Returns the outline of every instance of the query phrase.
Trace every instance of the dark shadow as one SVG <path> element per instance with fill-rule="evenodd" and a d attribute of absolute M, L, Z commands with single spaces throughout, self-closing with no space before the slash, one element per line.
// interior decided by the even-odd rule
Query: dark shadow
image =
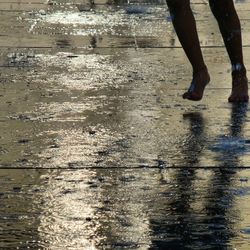
<path fill-rule="evenodd" d="M 206 141 L 205 139 L 204 128 L 204 120 L 201 112 L 194 112 L 192 113 L 185 113 L 183 116 L 184 121 L 190 122 L 189 123 L 190 128 L 190 133 L 188 134 L 186 139 L 184 142 L 182 149 L 182 154 L 185 156 L 183 164 L 187 167 L 198 167 L 199 165 L 199 157 L 201 152 L 202 152 L 204 145 Z"/>
<path fill-rule="evenodd" d="M 136 0 L 107 0 L 107 2 L 105 3 L 110 4 L 121 5 L 121 4 L 125 5 L 126 4 L 166 4 L 166 1 L 164 0 L 138 0 L 140 1 Z"/>
<path fill-rule="evenodd" d="M 248 103 L 241 103 L 239 104 L 234 104 L 232 108 L 231 119 L 231 123 L 230 130 L 231 136 L 236 137 L 243 137 L 243 132 L 242 132 L 244 125 L 247 113 L 248 107 Z"/>
<path fill-rule="evenodd" d="M 189 123 L 190 131 L 185 139 L 181 150 L 184 156 L 185 165 L 182 169 L 177 169 L 173 177 L 175 185 L 167 192 L 167 196 L 171 193 L 172 197 L 165 205 L 166 209 L 161 208 L 161 210 L 166 212 L 166 213 L 151 219 L 151 225 L 153 233 L 153 236 L 151 249 L 189 249 L 189 247 L 192 243 L 193 232 L 196 231 L 196 216 L 191 206 L 195 198 L 194 181 L 196 177 L 196 168 L 199 167 L 199 157 L 205 143 L 204 134 L 204 120 L 200 112 L 193 113 L 185 113 L 182 118 Z M 166 197 L 167 200 L 170 197 Z"/>
<path fill-rule="evenodd" d="M 187 137 L 182 149 L 185 159 L 185 167 L 176 170 L 173 176 L 173 182 L 177 183 L 171 187 L 171 190 L 167 189 L 165 200 L 160 208 L 156 207 L 156 211 L 150 221 L 152 233 L 152 242 L 151 249 L 228 249 L 231 239 L 236 235 L 235 226 L 235 221 L 238 221 L 239 212 L 234 207 L 235 174 L 239 165 L 239 150 L 233 148 L 218 152 L 216 158 L 220 159 L 219 166 L 214 168 L 214 170 L 201 170 L 211 174 L 211 181 L 208 176 L 208 189 L 194 185 L 197 180 L 197 171 L 199 171 L 199 158 L 206 143 L 204 129 L 204 120 L 201 113 L 190 113 L 184 115 L 184 119 L 189 121 L 190 127 L 190 133 Z M 243 128 L 247 110 L 247 104 L 239 104 L 232 107 L 231 118 L 229 122 L 229 129 L 228 136 L 232 138 L 238 139 L 243 137 Z M 202 199 L 199 205 L 200 209 L 194 209 L 194 204 L 198 204 L 197 199 Z M 161 211 L 160 214 L 157 210 Z"/>
<path fill-rule="evenodd" d="M 60 38 L 56 39 L 56 46 L 59 48 L 67 48 L 71 46 L 71 43 L 68 37 L 63 38 L 59 39 Z"/>
<path fill-rule="evenodd" d="M 244 103 L 240 104 L 234 104 L 232 108 L 228 137 L 229 142 L 225 142 L 230 145 L 219 151 L 216 159 L 220 159 L 219 167 L 214 169 L 210 187 L 208 191 L 208 196 L 206 200 L 205 209 L 206 217 L 203 223 L 208 226 L 207 227 L 206 241 L 210 243 L 213 249 L 219 249 L 226 248 L 231 239 L 236 235 L 234 228 L 234 223 L 239 220 L 239 211 L 234 209 L 235 183 L 235 175 L 239 169 L 239 156 L 243 154 L 240 149 L 242 148 L 239 144 L 243 138 L 243 132 L 242 132 L 246 116 L 248 105 Z"/>

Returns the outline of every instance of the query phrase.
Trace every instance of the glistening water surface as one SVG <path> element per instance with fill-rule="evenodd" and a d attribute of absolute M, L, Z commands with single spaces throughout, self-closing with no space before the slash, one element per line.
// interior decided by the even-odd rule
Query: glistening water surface
<path fill-rule="evenodd" d="M 231 86 L 229 61 L 215 22 L 206 1 L 192 1 L 204 55 L 212 77 L 202 102 L 192 103 L 181 98 L 191 79 L 191 69 L 177 39 L 164 1 L 54 1 L 40 2 L 34 0 L 20 3 L 14 0 L 10 3 L 0 2 L 0 36 L 7 39 L 0 39 L 0 127 L 0 248 L 5 249 L 243 249 L 249 249 L 250 233 L 249 201 L 250 133 L 248 104 L 233 105 L 226 102 Z M 242 21 L 244 52 L 247 68 L 250 64 L 249 23 L 250 1 L 237 1 L 236 7 Z"/>
<path fill-rule="evenodd" d="M 164 170 L 147 168 L 143 170 L 139 169 L 116 169 L 57 170 L 50 171 L 46 170 L 1 170 L 1 229 L 1 247 L 13 249 L 17 247 L 26 248 L 57 249 L 215 249 L 223 249 L 230 246 L 240 249 L 248 249 L 249 225 L 249 211 L 247 201 L 249 194 L 248 171 L 217 169 L 206 170 L 185 168 Z"/>

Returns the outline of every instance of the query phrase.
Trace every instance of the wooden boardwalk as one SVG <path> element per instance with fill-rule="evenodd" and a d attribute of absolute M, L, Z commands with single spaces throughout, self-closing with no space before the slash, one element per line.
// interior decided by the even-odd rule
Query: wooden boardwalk
<path fill-rule="evenodd" d="M 164 1 L 131 1 L 99 0 L 94 2 L 83 0 L 23 0 L 2 1 L 0 5 L 0 200 L 0 249 L 185 249 L 249 249 L 250 147 L 249 105 L 232 105 L 226 102 L 231 88 L 229 61 L 216 23 L 205 0 L 193 0 L 192 6 L 196 19 L 202 48 L 212 79 L 202 102 L 194 103 L 182 100 L 181 96 L 190 81 L 191 69 L 177 39 Z M 244 54 L 249 76 L 250 64 L 250 0 L 235 1 L 242 25 Z"/>

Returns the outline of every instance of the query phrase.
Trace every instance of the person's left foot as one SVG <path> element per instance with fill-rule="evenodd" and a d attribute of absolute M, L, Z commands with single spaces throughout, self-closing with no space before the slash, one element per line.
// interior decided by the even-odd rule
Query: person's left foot
<path fill-rule="evenodd" d="M 248 80 L 245 74 L 243 75 L 237 74 L 239 75 L 233 75 L 232 86 L 232 91 L 230 96 L 228 99 L 229 102 L 248 102 L 249 98 L 248 93 Z"/>
<path fill-rule="evenodd" d="M 209 82 L 210 81 L 210 77 L 208 73 L 207 68 L 205 68 L 195 73 L 194 73 L 191 85 L 188 90 L 188 91 L 183 94 L 183 99 L 186 99 L 194 101 L 199 101 L 202 99 L 204 90 L 206 86 Z"/>

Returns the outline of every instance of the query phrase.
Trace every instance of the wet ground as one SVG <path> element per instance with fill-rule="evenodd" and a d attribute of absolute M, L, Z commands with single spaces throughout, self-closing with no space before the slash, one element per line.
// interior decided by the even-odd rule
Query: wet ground
<path fill-rule="evenodd" d="M 128 1 L 102 0 L 94 1 L 74 0 L 70 1 L 56 0 L 14 0 L 0 3 L 0 105 L 0 249 L 7 249 L 250 249 L 250 214 L 249 210 L 250 194 L 250 127 L 247 104 L 235 105 L 226 102 L 230 92 L 230 65 L 215 21 L 205 0 L 195 0 L 192 5 L 196 17 L 202 47 L 212 78 L 203 101 L 196 103 L 182 100 L 181 95 L 190 83 L 191 69 L 177 39 L 164 1 Z M 242 22 L 245 62 L 250 76 L 250 0 L 234 1 Z"/>

